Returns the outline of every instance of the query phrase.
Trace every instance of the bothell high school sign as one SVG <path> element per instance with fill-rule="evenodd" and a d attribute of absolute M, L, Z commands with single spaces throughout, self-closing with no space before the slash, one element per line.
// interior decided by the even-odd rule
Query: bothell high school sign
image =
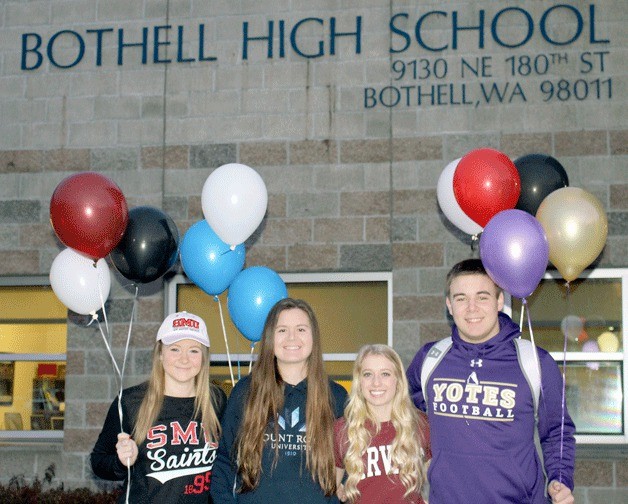
<path fill-rule="evenodd" d="M 475 46 L 479 50 L 483 50 L 488 39 L 498 46 L 512 49 L 523 47 L 534 39 L 541 39 L 551 48 L 563 47 L 580 40 L 593 44 L 607 44 L 611 41 L 602 37 L 596 27 L 596 4 L 580 7 L 567 4 L 557 4 L 548 8 L 538 17 L 521 7 L 507 7 L 491 15 L 484 9 L 465 17 L 458 11 L 431 10 L 414 19 L 406 12 L 395 13 L 388 21 L 390 45 L 387 50 L 391 54 L 408 56 L 414 47 L 417 53 L 437 54 L 446 51 L 457 51 L 462 45 L 467 53 Z M 195 27 L 166 25 L 142 27 L 140 35 L 130 36 L 123 28 L 99 27 L 81 30 L 67 28 L 48 35 L 35 32 L 22 33 L 21 38 L 21 70 L 35 71 L 47 62 L 55 68 L 70 69 L 82 63 L 99 67 L 105 64 L 162 64 L 218 61 L 206 41 L 206 25 L 201 23 Z M 307 17 L 290 24 L 284 20 L 269 20 L 265 25 L 242 21 L 241 56 L 243 61 L 259 56 L 269 59 L 282 59 L 290 53 L 303 58 L 313 59 L 336 55 L 339 44 L 356 55 L 361 54 L 363 39 L 369 35 L 363 31 L 362 15 L 340 22 L 336 17 L 327 18 Z M 561 36 L 554 34 L 550 28 L 559 16 L 567 28 Z M 317 40 L 304 36 L 317 26 L 326 34 Z M 505 28 L 514 25 L 522 27 L 515 34 Z"/>

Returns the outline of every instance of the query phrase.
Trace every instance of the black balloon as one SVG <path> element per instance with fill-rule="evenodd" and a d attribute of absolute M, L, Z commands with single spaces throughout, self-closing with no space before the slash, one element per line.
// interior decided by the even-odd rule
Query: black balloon
<path fill-rule="evenodd" d="M 157 208 L 146 206 L 141 206 L 129 210 L 129 218 L 125 233 L 117 246 L 111 251 L 110 256 L 115 267 L 122 275 L 133 282 L 146 283 L 153 281 L 165 274 L 175 263 L 178 257 L 179 243 L 179 235 L 177 227 L 171 218 L 165 213 Z"/>
<path fill-rule="evenodd" d="M 565 187 L 569 185 L 568 177 L 562 165 L 554 158 L 548 155 L 535 153 L 522 156 L 516 159 L 514 163 L 520 175 L 521 189 L 520 196 L 515 208 L 525 211 L 533 215 L 536 215 L 537 210 L 545 197 L 555 190 Z"/>

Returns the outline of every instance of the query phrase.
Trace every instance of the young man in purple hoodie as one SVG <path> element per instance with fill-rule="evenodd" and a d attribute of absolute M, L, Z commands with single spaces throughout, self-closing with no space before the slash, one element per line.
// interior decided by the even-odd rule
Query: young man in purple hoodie
<path fill-rule="evenodd" d="M 574 503 L 572 493 L 575 456 L 574 425 L 567 411 L 562 409 L 562 376 L 553 358 L 543 349 L 537 348 L 542 380 L 537 412 L 535 405 L 536 398 L 519 363 L 518 350 L 514 340 L 520 337 L 519 327 L 506 315 L 501 312 L 504 302 L 503 292 L 489 277 L 479 259 L 469 259 L 456 264 L 447 275 L 446 305 L 453 318 L 452 343 L 427 380 L 424 392 L 421 383 L 421 368 L 431 349 L 430 359 L 439 350 L 430 342 L 419 350 L 407 371 L 413 401 L 418 408 L 427 412 L 430 423 L 433 458 L 428 473 L 430 488 L 429 504 L 457 504 L 472 503 L 493 504 L 512 503 L 517 504 Z M 542 461 L 535 446 L 535 429 L 538 429 Z M 538 425 L 534 418 L 538 412 Z"/>

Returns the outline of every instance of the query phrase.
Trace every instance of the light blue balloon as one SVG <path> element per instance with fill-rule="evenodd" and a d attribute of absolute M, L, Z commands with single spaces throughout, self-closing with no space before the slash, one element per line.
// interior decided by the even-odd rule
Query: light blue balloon
<path fill-rule="evenodd" d="M 277 302 L 288 297 L 288 292 L 285 284 L 279 275 L 271 269 L 263 266 L 254 266 L 242 270 L 231 283 L 228 293 L 228 309 L 233 323 L 245 338 L 255 343 L 261 339 L 265 322 L 270 311 Z"/>
<path fill-rule="evenodd" d="M 237 245 L 233 251 L 228 244 L 220 239 L 205 220 L 201 220 L 190 227 L 186 233 L 180 246 L 180 257 L 183 268 L 187 276 L 201 289 L 206 293 L 213 296 L 217 296 L 226 290 L 244 266 L 245 258 L 245 248 L 243 244 Z"/>

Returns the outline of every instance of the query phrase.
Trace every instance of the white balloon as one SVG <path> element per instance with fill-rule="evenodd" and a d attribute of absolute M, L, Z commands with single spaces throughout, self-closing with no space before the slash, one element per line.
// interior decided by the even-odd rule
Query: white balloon
<path fill-rule="evenodd" d="M 584 323 L 581 317 L 574 315 L 566 315 L 561 321 L 560 327 L 562 332 L 564 336 L 573 341 L 578 341 L 578 338 L 584 326 Z"/>
<path fill-rule="evenodd" d="M 95 264 L 93 259 L 87 257 L 70 248 L 65 248 L 53 261 L 50 271 L 50 277 L 51 287 L 59 299 L 66 307 L 75 312 L 83 315 L 92 314 L 99 310 L 109 295 L 111 284 L 111 276 L 109 267 L 104 259 L 99 259 Z"/>
<path fill-rule="evenodd" d="M 461 158 L 458 158 L 447 165 L 440 176 L 437 185 L 437 196 L 438 202 L 445 216 L 458 228 L 468 234 L 473 235 L 479 234 L 484 229 L 464 213 L 455 197 L 453 183 L 454 174 L 457 166 Z"/>
<path fill-rule="evenodd" d="M 263 219 L 267 208 L 268 197 L 264 181 L 256 171 L 246 165 L 235 163 L 231 163 L 222 166 L 213 171 L 204 183 L 201 200 L 204 217 L 212 229 L 221 240 L 233 247 L 242 243 L 255 231 Z"/>

